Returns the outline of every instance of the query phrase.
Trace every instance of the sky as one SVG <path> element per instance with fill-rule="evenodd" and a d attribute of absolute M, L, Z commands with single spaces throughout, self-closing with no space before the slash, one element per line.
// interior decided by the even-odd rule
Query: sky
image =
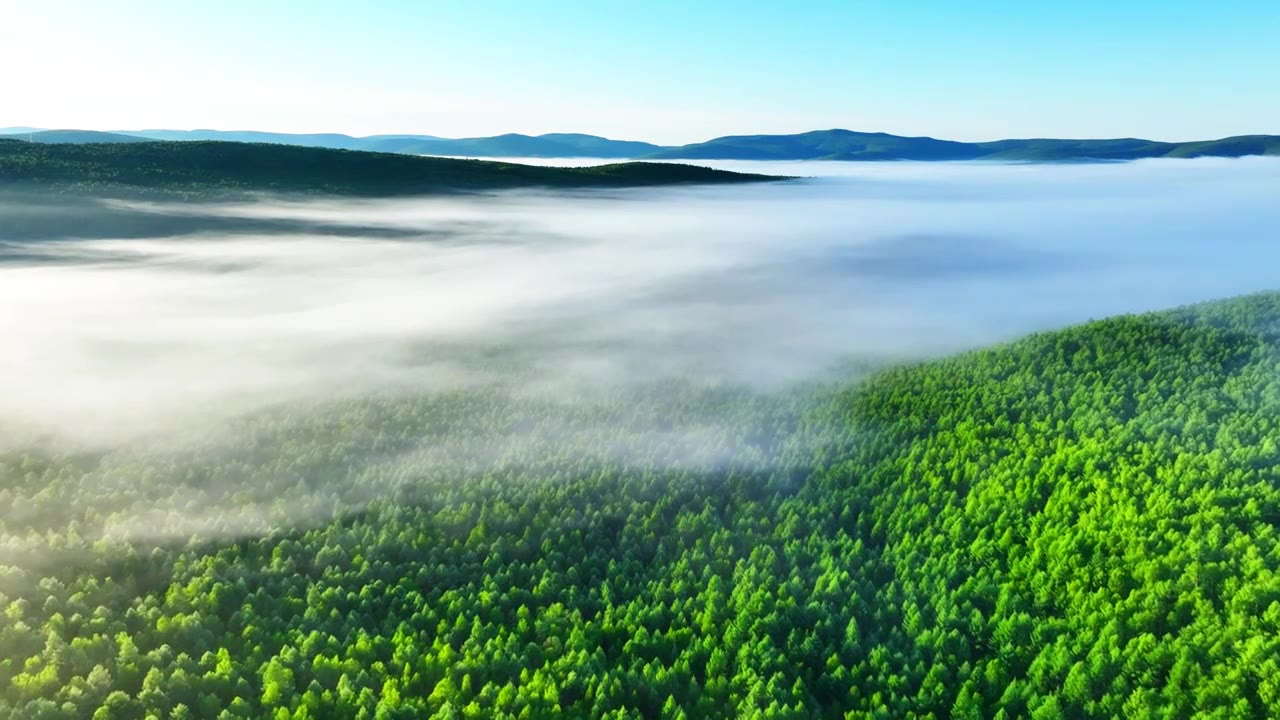
<path fill-rule="evenodd" d="M 1273 0 L 1081 0 L 1065 2 L 914 0 L 623 2 L 552 0 L 371 0 L 359 3 L 322 0 L 111 0 L 0 0 L 0 66 L 5 70 L 0 125 L 90 129 L 201 128 L 287 132 L 408 133 L 460 137 L 506 133 L 580 132 L 678 145 L 728 134 L 798 132 L 836 127 L 973 141 L 1012 137 L 1144 137 L 1160 140 L 1189 140 L 1255 133 L 1279 133 L 1280 3 Z"/>

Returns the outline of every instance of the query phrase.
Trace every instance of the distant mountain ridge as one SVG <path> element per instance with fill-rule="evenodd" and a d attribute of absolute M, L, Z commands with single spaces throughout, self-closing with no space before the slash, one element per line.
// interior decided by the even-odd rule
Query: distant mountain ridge
<path fill-rule="evenodd" d="M 488 137 L 451 139 L 427 135 L 380 135 L 357 137 L 337 133 L 296 134 L 253 131 L 185 130 L 148 129 L 137 131 L 106 132 L 73 130 L 51 130 L 11 133 L 7 138 L 49 143 L 123 142 L 152 140 L 173 141 L 222 141 L 266 143 L 337 149 L 462 157 L 585 157 L 619 159 L 642 157 L 667 148 L 646 142 L 622 141 L 584 134 L 557 133 L 534 136 L 511 134 Z"/>
<path fill-rule="evenodd" d="M 69 130 L 33 130 L 0 136 L 4 138 L 50 144 L 75 144 L 98 143 L 145 142 L 146 138 L 120 133 L 67 129 Z"/>
<path fill-rule="evenodd" d="M 1266 135 L 1229 137 L 1217 140 L 1174 143 L 1132 138 L 1118 139 L 1014 139 L 975 143 L 941 140 L 929 137 L 907 137 L 881 133 L 865 133 L 838 129 L 789 135 L 726 136 L 705 142 L 658 151 L 645 159 L 790 160 L 834 160 L 857 161 L 909 160 L 924 161 L 969 160 L 1018 161 L 1123 160 L 1164 157 L 1280 155 L 1280 136 Z"/>
<path fill-rule="evenodd" d="M 513 133 L 489 137 L 445 138 L 428 135 L 381 135 L 358 137 L 340 134 L 294 134 L 251 131 L 189 130 L 153 130 L 105 132 L 74 130 L 51 130 L 8 134 L 12 139 L 51 143 L 132 142 L 143 140 L 260 142 L 311 147 L 461 157 L 558 158 L 587 157 L 613 159 L 676 160 L 805 160 L 872 161 L 904 160 L 927 161 L 970 160 L 1041 162 L 1128 160 L 1147 158 L 1237 157 L 1251 155 L 1280 155 L 1280 135 L 1252 135 L 1191 142 L 1165 142 L 1134 138 L 1104 139 L 1063 139 L 1041 138 L 970 142 L 831 129 L 796 134 L 723 136 L 705 142 L 673 147 L 576 133 L 555 133 L 533 136 Z"/>

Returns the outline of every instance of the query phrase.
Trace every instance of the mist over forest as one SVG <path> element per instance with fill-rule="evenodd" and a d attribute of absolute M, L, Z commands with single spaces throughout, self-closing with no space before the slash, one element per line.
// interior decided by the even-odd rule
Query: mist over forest
<path fill-rule="evenodd" d="M 1179 717 L 1231 708 L 1235 718 L 1280 713 L 1280 332 L 1276 272 L 1280 159 L 1246 158 L 1045 165 L 961 163 L 716 163 L 723 169 L 801 176 L 785 182 L 622 189 L 530 190 L 373 199 L 278 193 L 196 202 L 7 186 L 0 199 L 0 659 L 0 718 L 833 717 Z"/>
<path fill-rule="evenodd" d="M 244 203 L 132 202 L 21 194 L 0 198 L 0 304 L 12 309 L 0 319 L 10 349 L 0 357 L 0 421 L 73 440 L 111 442 L 206 425 L 280 402 L 327 400 L 377 391 L 434 390 L 501 380 L 518 371 L 524 391 L 543 387 L 589 395 L 596 385 L 616 387 L 677 378 L 766 389 L 826 377 L 846 364 L 925 358 L 1122 312 L 1142 311 L 1267 288 L 1280 207 L 1273 202 L 1280 161 L 1245 159 L 1074 165 L 899 164 L 842 166 L 796 163 L 772 171 L 813 176 L 793 184 L 562 193 L 525 192 L 371 201 L 270 196 Z M 728 169 L 759 171 L 761 163 L 724 163 Z"/>

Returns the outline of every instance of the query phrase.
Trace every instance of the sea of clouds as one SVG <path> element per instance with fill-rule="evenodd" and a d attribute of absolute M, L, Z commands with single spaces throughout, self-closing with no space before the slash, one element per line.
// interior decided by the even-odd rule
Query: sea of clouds
<path fill-rule="evenodd" d="M 379 200 L 275 197 L 233 204 L 98 201 L 9 192 L 0 199 L 0 422 L 82 442 L 112 443 L 195 424 L 225 421 L 279 402 L 323 400 L 371 392 L 446 389 L 514 373 L 530 391 L 589 397 L 596 387 L 677 380 L 777 388 L 821 376 L 849 361 L 887 362 L 949 353 L 1114 313 L 1151 310 L 1279 286 L 1280 159 L 1247 158 L 1084 164 L 871 163 L 714 163 L 727 168 L 807 177 L 780 183 L 583 192 L 522 192 L 459 197 Z"/>

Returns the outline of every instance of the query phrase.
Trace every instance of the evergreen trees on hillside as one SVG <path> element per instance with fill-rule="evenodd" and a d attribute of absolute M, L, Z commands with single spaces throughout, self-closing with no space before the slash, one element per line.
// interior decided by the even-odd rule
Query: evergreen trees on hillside
<path fill-rule="evenodd" d="M 570 405 L 485 389 L 264 413 L 227 446 L 61 454 L 35 446 L 0 457 L 0 718 L 779 717 L 1273 717 L 1280 714 L 1280 485 L 1280 325 L 1280 295 L 1265 295 L 1160 314 L 1107 320 L 941 361 L 894 369 L 832 392 L 768 398 L 737 391 L 679 388 Z"/>
<path fill-rule="evenodd" d="M 141 193 L 201 197 L 263 192 L 292 192 L 379 197 L 543 187 L 568 188 L 657 186 L 696 183 L 731 183 L 782 180 L 788 178 L 737 173 L 675 163 L 630 162 L 586 167 L 548 167 L 522 164 L 271 144 L 212 141 L 45 144 L 0 138 L 0 190 L 7 186 L 52 188 L 64 191 L 112 195 Z"/>

